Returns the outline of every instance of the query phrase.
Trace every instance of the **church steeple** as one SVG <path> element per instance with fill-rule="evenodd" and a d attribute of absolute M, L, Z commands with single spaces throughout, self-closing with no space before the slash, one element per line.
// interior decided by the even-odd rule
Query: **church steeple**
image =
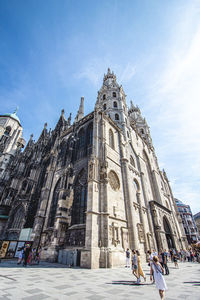
<path fill-rule="evenodd" d="M 125 133 L 125 128 L 127 125 L 127 120 L 128 114 L 126 102 L 126 96 L 123 90 L 122 86 L 121 86 L 117 83 L 116 76 L 113 71 L 112 73 L 109 67 L 106 75 L 104 73 L 103 84 L 100 90 L 99 90 L 96 104 L 95 108 L 97 108 L 103 111 L 115 122 L 116 122 L 118 126 L 122 128 L 122 129 Z"/>

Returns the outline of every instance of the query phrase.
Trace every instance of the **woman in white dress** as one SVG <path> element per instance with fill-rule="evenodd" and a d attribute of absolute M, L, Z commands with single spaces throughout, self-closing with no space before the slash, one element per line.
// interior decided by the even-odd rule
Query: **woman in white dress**
<path fill-rule="evenodd" d="M 153 263 L 151 264 L 150 279 L 152 282 L 153 276 L 151 275 L 154 275 L 154 279 L 156 284 L 156 286 L 159 290 L 159 293 L 162 300 L 164 299 L 164 295 L 165 291 L 167 288 L 164 278 L 162 274 L 164 271 L 163 267 L 161 265 L 157 256 L 154 256 L 153 259 Z"/>

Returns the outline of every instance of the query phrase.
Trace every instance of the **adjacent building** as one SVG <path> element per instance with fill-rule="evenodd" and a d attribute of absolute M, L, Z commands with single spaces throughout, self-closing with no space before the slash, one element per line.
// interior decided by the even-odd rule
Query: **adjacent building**
<path fill-rule="evenodd" d="M 69 264 L 73 263 L 88 268 L 110 267 L 124 265 L 126 247 L 139 250 L 143 259 L 145 259 L 147 250 L 166 248 L 187 248 L 187 240 L 167 176 L 165 171 L 160 170 L 151 137 L 149 127 L 139 108 L 132 103 L 128 108 L 123 87 L 117 83 L 115 74 L 109 70 L 104 76 L 102 86 L 98 93 L 94 111 L 84 117 L 84 97 L 81 98 L 80 107 L 72 124 L 70 113 L 67 119 L 63 109 L 54 131 L 48 130 L 46 123 L 38 140 L 34 141 L 32 135 L 23 152 L 18 151 L 11 158 L 1 178 L 0 208 L 7 204 L 9 217 L 1 237 L 5 240 L 17 240 L 23 228 L 32 230 L 31 238 L 35 247 L 42 246 L 42 257 L 50 261 L 57 261 Z"/>
<path fill-rule="evenodd" d="M 181 201 L 177 199 L 175 199 L 178 210 L 180 215 L 182 219 L 182 222 L 184 227 L 185 233 L 187 237 L 188 243 L 190 244 L 194 243 L 198 241 L 198 232 L 197 227 L 194 220 L 190 206 L 185 204 Z"/>
<path fill-rule="evenodd" d="M 0 114 L 0 192 L 4 191 L 7 200 L 1 203 L 0 210 L 0 237 L 3 232 L 6 224 L 11 207 L 10 199 L 12 194 L 9 189 L 8 182 L 10 178 L 10 173 L 8 170 L 9 163 L 16 154 L 18 152 L 23 148 L 25 144 L 25 140 L 23 138 L 22 134 L 23 130 L 19 119 L 17 115 L 17 109 L 14 113 L 4 114 Z"/>

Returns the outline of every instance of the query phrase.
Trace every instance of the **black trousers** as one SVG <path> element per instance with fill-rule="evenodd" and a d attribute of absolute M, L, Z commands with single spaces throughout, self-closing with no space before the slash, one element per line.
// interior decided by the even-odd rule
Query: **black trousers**
<path fill-rule="evenodd" d="M 165 275 L 169 275 L 169 269 L 166 263 L 163 263 L 163 266 L 165 270 Z"/>

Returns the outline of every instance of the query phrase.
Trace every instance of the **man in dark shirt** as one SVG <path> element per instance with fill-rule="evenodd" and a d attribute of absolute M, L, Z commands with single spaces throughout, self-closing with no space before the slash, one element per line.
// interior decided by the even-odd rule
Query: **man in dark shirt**
<path fill-rule="evenodd" d="M 167 258 L 168 254 L 166 250 L 166 248 L 164 252 L 163 250 L 161 253 L 162 259 L 162 266 L 164 267 L 165 271 L 165 275 L 169 275 L 169 270 L 167 264 Z"/>

